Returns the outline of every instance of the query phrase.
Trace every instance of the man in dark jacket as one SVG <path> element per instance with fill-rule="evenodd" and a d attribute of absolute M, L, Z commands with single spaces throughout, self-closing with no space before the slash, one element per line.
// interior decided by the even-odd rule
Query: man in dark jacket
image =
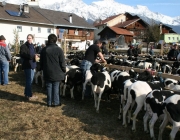
<path fill-rule="evenodd" d="M 137 45 L 136 48 L 133 49 L 133 51 L 134 57 L 140 56 L 138 55 L 141 54 L 141 51 Z"/>
<path fill-rule="evenodd" d="M 130 48 L 127 50 L 127 56 L 132 57 L 133 55 L 133 46 L 129 45 L 128 47 Z"/>
<path fill-rule="evenodd" d="M 107 42 L 102 42 L 102 47 L 101 48 L 103 56 L 104 55 L 108 55 L 108 51 L 106 47 Z"/>
<path fill-rule="evenodd" d="M 169 60 L 172 61 L 176 61 L 177 60 L 177 56 L 179 52 L 177 50 L 177 44 L 175 44 L 171 47 L 173 48 L 169 51 L 168 55 L 167 55 Z"/>
<path fill-rule="evenodd" d="M 63 52 L 61 48 L 56 44 L 57 40 L 57 38 L 55 34 L 50 34 L 48 37 L 48 42 L 46 46 L 46 47 L 43 48 L 40 55 L 40 61 L 41 69 L 43 70 L 43 74 L 45 82 L 46 82 L 47 94 L 47 106 L 50 107 L 60 106 L 61 104 L 59 94 L 59 87 L 60 81 L 64 80 L 66 70 L 64 53 Z"/>

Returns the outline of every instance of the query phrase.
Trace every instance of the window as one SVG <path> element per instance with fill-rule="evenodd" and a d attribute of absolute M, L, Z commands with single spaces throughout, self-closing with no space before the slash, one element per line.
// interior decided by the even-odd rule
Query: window
<path fill-rule="evenodd" d="M 17 30 L 18 32 L 22 32 L 22 26 L 17 26 Z"/>
<path fill-rule="evenodd" d="M 30 27 L 30 31 L 33 31 L 33 27 Z"/>
<path fill-rule="evenodd" d="M 177 37 L 177 41 L 179 41 L 179 37 Z"/>
<path fill-rule="evenodd" d="M 42 28 L 38 27 L 38 33 L 41 33 L 41 29 Z"/>
<path fill-rule="evenodd" d="M 24 40 L 20 40 L 20 45 L 24 44 Z"/>
<path fill-rule="evenodd" d="M 174 36 L 173 39 L 174 41 Z"/>
<path fill-rule="evenodd" d="M 169 40 L 172 38 L 168 37 Z"/>
<path fill-rule="evenodd" d="M 78 35 L 78 30 L 76 28 L 75 33 L 75 35 Z"/>
<path fill-rule="evenodd" d="M 49 27 L 47 30 L 47 33 L 51 33 L 51 29 Z"/>

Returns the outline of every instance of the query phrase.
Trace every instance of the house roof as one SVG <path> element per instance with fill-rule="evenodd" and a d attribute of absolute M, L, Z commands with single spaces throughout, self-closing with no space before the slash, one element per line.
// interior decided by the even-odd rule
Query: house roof
<path fill-rule="evenodd" d="M 126 35 L 133 36 L 134 34 L 129 31 L 125 29 L 123 29 L 116 27 L 108 27 L 110 26 L 105 27 L 100 33 L 97 34 L 100 35 L 103 31 L 104 30 L 107 28 L 108 28 L 114 32 L 119 35 Z"/>
<path fill-rule="evenodd" d="M 25 15 L 28 17 L 26 18 L 22 16 L 12 16 L 7 13 L 6 10 L 14 11 L 15 12 L 19 12 L 19 7 L 21 6 L 17 5 L 9 4 L 7 3 L 5 7 L 0 6 L 0 19 L 2 20 L 17 21 L 22 22 L 35 23 L 40 24 L 53 25 L 48 19 L 44 18 L 41 14 L 36 12 L 32 7 L 29 7 L 29 11 L 30 11 L 29 13 L 25 13 Z"/>
<path fill-rule="evenodd" d="M 55 11 L 46 9 L 42 9 L 37 7 L 30 7 L 29 5 L 29 13 L 23 13 L 23 16 L 11 16 L 6 10 L 14 11 L 15 12 L 19 12 L 19 5 L 9 4 L 7 3 L 5 7 L 2 7 L 0 4 L 0 20 L 5 20 L 23 22 L 31 23 L 48 25 L 55 26 L 71 27 L 76 28 L 97 29 L 92 25 L 85 21 L 86 20 L 74 14 L 70 14 L 72 15 L 72 23 L 69 22 L 69 17 L 70 13 L 63 12 L 59 11 Z"/>
<path fill-rule="evenodd" d="M 118 15 L 111 16 L 103 20 L 101 20 L 97 22 L 96 21 L 93 25 L 96 27 L 102 25 L 115 18 L 119 16 L 120 15 L 122 14 L 118 14 Z"/>
<path fill-rule="evenodd" d="M 49 9 L 34 8 L 36 11 L 45 17 L 50 21 L 56 26 L 66 26 L 70 27 L 81 28 L 96 29 L 94 26 L 85 21 L 86 20 L 74 14 L 70 13 L 62 12 L 58 11 L 48 10 Z M 69 19 L 69 15 L 71 14 L 72 16 L 72 23 L 70 23 Z"/>
<path fill-rule="evenodd" d="M 131 24 L 135 22 L 140 20 L 139 17 L 138 19 L 134 19 L 122 22 L 123 23 L 119 23 L 113 26 L 117 27 L 122 28 L 126 27 Z"/>

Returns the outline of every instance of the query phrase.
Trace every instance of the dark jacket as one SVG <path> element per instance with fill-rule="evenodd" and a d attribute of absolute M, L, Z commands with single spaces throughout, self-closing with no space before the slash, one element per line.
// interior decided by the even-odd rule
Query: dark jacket
<path fill-rule="evenodd" d="M 108 55 L 108 51 L 106 47 L 107 46 L 103 46 L 101 47 L 102 51 L 102 54 Z"/>
<path fill-rule="evenodd" d="M 35 56 L 35 50 L 34 48 L 34 53 L 32 54 L 30 54 L 30 52 L 28 42 L 24 42 L 26 43 L 24 44 L 20 47 L 20 55 L 22 62 L 22 69 L 34 69 L 35 66 L 36 68 Z"/>
<path fill-rule="evenodd" d="M 134 50 L 133 48 L 133 53 L 136 58 L 140 53 L 141 55 L 141 50 L 139 48 L 135 48 Z"/>
<path fill-rule="evenodd" d="M 127 51 L 127 55 L 129 56 L 133 56 L 133 49 L 129 48 Z"/>
<path fill-rule="evenodd" d="M 178 51 L 175 49 L 171 49 L 168 54 L 169 55 L 167 55 L 169 60 L 176 60 L 177 59 Z"/>
<path fill-rule="evenodd" d="M 65 63 L 65 59 L 64 54 L 62 50 L 58 45 L 54 43 L 49 43 L 51 44 L 47 44 L 47 46 L 42 49 L 40 56 L 40 64 L 41 68 L 43 71 L 44 80 L 53 81 L 55 82 L 58 81 L 64 80 L 66 69 Z"/>

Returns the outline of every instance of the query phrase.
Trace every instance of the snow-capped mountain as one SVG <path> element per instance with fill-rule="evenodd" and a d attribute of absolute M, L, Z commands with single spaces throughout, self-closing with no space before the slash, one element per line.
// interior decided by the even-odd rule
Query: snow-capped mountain
<path fill-rule="evenodd" d="M 158 22 L 162 22 L 162 23 L 172 27 L 175 31 L 180 33 L 180 16 L 176 17 L 171 17 L 158 13 L 153 12 L 149 10 L 146 6 L 138 5 L 134 7 L 126 5 L 119 3 L 114 0 L 101 0 L 94 2 L 91 3 L 93 4 L 88 5 L 81 0 L 39 0 L 39 6 L 42 8 L 54 10 L 67 12 L 74 13 L 81 17 L 84 17 L 87 21 L 91 22 L 96 20 L 97 19 L 104 19 L 110 16 L 115 15 L 122 13 L 129 12 L 130 14 L 137 15 L 147 22 L 150 20 L 148 19 L 153 19 Z M 25 3 L 28 1 L 26 0 L 4 0 L 8 3 L 19 4 Z"/>

